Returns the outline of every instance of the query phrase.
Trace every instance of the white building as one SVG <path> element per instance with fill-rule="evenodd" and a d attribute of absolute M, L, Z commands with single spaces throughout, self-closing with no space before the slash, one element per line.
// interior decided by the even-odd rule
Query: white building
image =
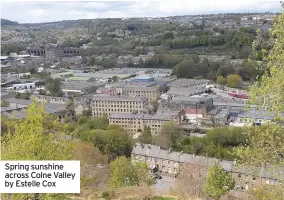
<path fill-rule="evenodd" d="M 35 83 L 23 83 L 19 84 L 13 84 L 13 86 L 9 88 L 12 88 L 14 90 L 20 90 L 31 89 L 35 89 L 36 88 Z"/>
<path fill-rule="evenodd" d="M 265 123 L 267 123 L 274 119 L 273 118 L 273 117 L 267 113 L 259 111 L 254 110 L 250 110 L 248 111 L 244 111 L 237 113 L 231 115 L 230 120 L 230 126 L 242 127 L 246 126 L 250 126 L 254 125 L 259 126 Z"/>

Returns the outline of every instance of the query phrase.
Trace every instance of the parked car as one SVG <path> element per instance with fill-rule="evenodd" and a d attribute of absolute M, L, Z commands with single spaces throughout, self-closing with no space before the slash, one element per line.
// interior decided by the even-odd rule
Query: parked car
<path fill-rule="evenodd" d="M 154 179 L 162 179 L 162 176 L 161 176 L 157 174 L 153 174 L 152 177 Z"/>

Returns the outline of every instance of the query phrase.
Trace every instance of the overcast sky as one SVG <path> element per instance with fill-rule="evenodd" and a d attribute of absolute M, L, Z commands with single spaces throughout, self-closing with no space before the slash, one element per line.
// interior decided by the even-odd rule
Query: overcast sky
<path fill-rule="evenodd" d="M 7 19 L 23 23 L 29 23 L 46 22 L 66 20 L 79 19 L 111 18 L 138 17 L 162 17 L 180 15 L 209 14 L 213 13 L 244 12 L 280 12 L 280 1 L 245 0 L 183 0 L 169 0 L 147 1 L 68 1 L 54 1 L 36 2 L 14 1 L 1 1 L 1 18 Z"/>

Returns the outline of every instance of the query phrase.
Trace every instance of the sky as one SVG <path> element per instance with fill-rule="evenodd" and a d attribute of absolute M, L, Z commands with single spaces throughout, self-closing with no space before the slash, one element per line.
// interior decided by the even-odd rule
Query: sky
<path fill-rule="evenodd" d="M 247 0 L 171 0 L 141 1 L 59 1 L 17 1 L 1 0 L 1 18 L 19 22 L 20 23 L 34 23 L 81 19 L 112 18 L 141 17 L 162 17 L 182 15 L 208 14 L 229 13 L 258 12 L 280 12 L 280 1 Z"/>

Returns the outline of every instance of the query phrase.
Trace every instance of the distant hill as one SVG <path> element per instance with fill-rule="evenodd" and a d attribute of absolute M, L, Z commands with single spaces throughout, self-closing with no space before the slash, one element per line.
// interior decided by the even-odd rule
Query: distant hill
<path fill-rule="evenodd" d="M 1 26 L 14 26 L 18 25 L 18 22 L 11 21 L 6 19 L 1 19 Z"/>

